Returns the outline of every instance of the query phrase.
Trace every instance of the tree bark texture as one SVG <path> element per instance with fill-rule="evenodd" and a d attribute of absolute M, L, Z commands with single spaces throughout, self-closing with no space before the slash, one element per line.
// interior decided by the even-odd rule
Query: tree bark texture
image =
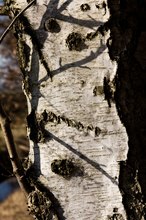
<path fill-rule="evenodd" d="M 30 151 L 29 158 L 35 170 L 34 175 L 40 185 L 45 187 L 54 211 L 52 218 L 72 220 L 77 219 L 84 220 L 88 219 L 99 220 L 121 219 L 140 220 L 145 219 L 146 168 L 145 145 L 145 111 L 146 107 L 145 96 L 145 62 L 142 46 L 145 35 L 145 28 L 143 24 L 145 5 L 144 1 L 118 1 L 112 0 L 104 1 L 52 0 L 40 0 L 27 10 L 15 25 L 14 32 L 17 38 L 19 59 L 24 78 L 24 90 L 28 103 L 28 128 L 30 143 Z M 25 0 L 5 1 L 13 17 L 28 4 Z"/>

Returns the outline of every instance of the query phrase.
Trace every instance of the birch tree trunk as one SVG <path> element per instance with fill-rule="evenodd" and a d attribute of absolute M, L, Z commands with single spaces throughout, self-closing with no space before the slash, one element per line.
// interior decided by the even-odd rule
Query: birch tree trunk
<path fill-rule="evenodd" d="M 143 26 L 138 26 L 144 17 L 145 4 L 141 1 L 111 1 L 73 0 L 41 0 L 32 5 L 19 19 L 15 26 L 14 32 L 18 42 L 18 49 L 20 64 L 24 78 L 23 84 L 28 104 L 28 131 L 30 143 L 30 149 L 29 158 L 31 166 L 31 177 L 37 187 L 45 191 L 50 201 L 50 217 L 43 219 L 92 220 L 128 219 L 137 220 L 145 219 L 145 204 L 146 176 L 144 168 L 146 164 L 144 144 L 145 123 L 144 114 L 145 106 L 144 102 L 145 92 L 144 84 L 145 80 L 144 70 L 141 66 L 145 63 L 140 57 L 141 51 L 141 43 L 144 39 Z M 28 4 L 25 0 L 5 1 L 13 17 Z"/>

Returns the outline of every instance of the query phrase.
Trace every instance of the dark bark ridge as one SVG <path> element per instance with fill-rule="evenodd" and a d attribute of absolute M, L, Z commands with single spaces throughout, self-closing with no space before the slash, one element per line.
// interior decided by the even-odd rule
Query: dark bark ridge
<path fill-rule="evenodd" d="M 145 36 L 146 38 L 146 24 L 145 26 L 146 18 L 146 1 L 127 0 L 119 1 L 108 0 L 108 5 L 111 15 L 109 23 L 109 27 L 112 32 L 107 44 L 108 45 L 110 58 L 117 61 L 118 67 L 115 79 L 116 83 L 115 100 L 118 113 L 121 120 L 126 129 L 128 136 L 128 141 L 129 149 L 127 157 L 127 161 L 120 162 L 120 168 L 119 185 L 122 195 L 124 204 L 127 214 L 127 220 L 137 220 L 146 219 L 146 153 L 146 113 L 146 73 L 145 75 L 146 65 L 144 58 L 146 55 L 144 41 Z"/>

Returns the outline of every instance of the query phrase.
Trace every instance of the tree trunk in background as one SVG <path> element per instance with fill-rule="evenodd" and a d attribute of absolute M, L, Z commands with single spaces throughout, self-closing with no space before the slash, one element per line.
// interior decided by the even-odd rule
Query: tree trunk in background
<path fill-rule="evenodd" d="M 50 212 L 54 213 L 50 219 L 64 219 L 71 220 L 76 219 L 80 220 L 91 219 L 101 220 L 120 219 L 141 220 L 145 218 L 146 172 L 145 140 L 146 134 L 145 116 L 146 105 L 145 72 L 146 66 L 144 58 L 145 52 L 142 47 L 145 35 L 144 21 L 145 17 L 145 1 L 122 1 L 110 0 L 106 2 L 101 1 L 55 0 L 41 0 L 28 9 L 15 25 L 15 35 L 17 39 L 20 64 L 24 78 L 24 90 L 28 103 L 28 128 L 30 143 L 30 151 L 29 158 L 34 169 L 33 176 L 37 187 L 43 186 L 48 193 L 51 204 Z M 6 1 L 6 5 L 9 7 L 12 17 L 25 7 L 27 3 L 25 0 L 14 0 L 16 2 Z"/>

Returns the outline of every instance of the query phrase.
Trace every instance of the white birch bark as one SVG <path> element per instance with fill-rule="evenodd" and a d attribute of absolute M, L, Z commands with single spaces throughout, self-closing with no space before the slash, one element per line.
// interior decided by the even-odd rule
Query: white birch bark
<path fill-rule="evenodd" d="M 86 1 L 71 0 L 66 1 L 60 0 L 41 0 L 27 10 L 25 14 L 36 33 L 39 41 L 43 46 L 41 51 L 47 64 L 51 71 L 52 79 L 48 75 L 40 58 L 38 51 L 32 41 L 31 37 L 27 34 L 23 33 L 23 38 L 25 42 L 30 48 L 30 55 L 29 60 L 25 69 L 26 74 L 25 81 L 25 91 L 28 103 L 28 109 L 30 116 L 33 110 L 38 120 L 41 120 L 43 111 L 47 113 L 48 117 L 45 128 L 50 136 L 38 142 L 30 140 L 30 152 L 29 157 L 38 169 L 39 179 L 52 193 L 59 202 L 64 211 L 63 215 L 64 219 L 71 220 L 77 219 L 84 220 L 97 220 L 114 219 L 114 215 L 113 210 L 118 209 L 119 219 L 127 219 L 122 202 L 122 196 L 118 185 L 119 171 L 119 161 L 126 161 L 127 153 L 127 135 L 117 113 L 115 103 L 111 100 L 111 108 L 105 98 L 103 85 L 104 77 L 109 77 L 111 82 L 113 81 L 116 73 L 117 66 L 116 62 L 111 62 L 106 44 L 111 32 L 106 32 L 103 37 L 100 33 L 91 40 L 85 40 L 84 45 L 79 51 L 75 50 L 69 50 L 66 40 L 69 34 L 73 33 L 80 33 L 84 39 L 88 33 L 96 31 L 98 27 L 108 21 L 110 14 L 107 6 L 103 8 L 103 2 L 90 0 Z M 63 175 L 59 175 L 52 171 L 51 166 L 54 160 L 70 160 L 77 168 L 67 176 Z M 59 28 L 55 31 L 45 31 L 44 24 L 48 18 L 54 18 Z M 17 0 L 15 6 L 21 9 L 26 6 L 26 0 Z M 89 10 L 81 10 L 81 4 L 89 4 Z M 29 133 L 32 128 L 29 124 Z"/>

